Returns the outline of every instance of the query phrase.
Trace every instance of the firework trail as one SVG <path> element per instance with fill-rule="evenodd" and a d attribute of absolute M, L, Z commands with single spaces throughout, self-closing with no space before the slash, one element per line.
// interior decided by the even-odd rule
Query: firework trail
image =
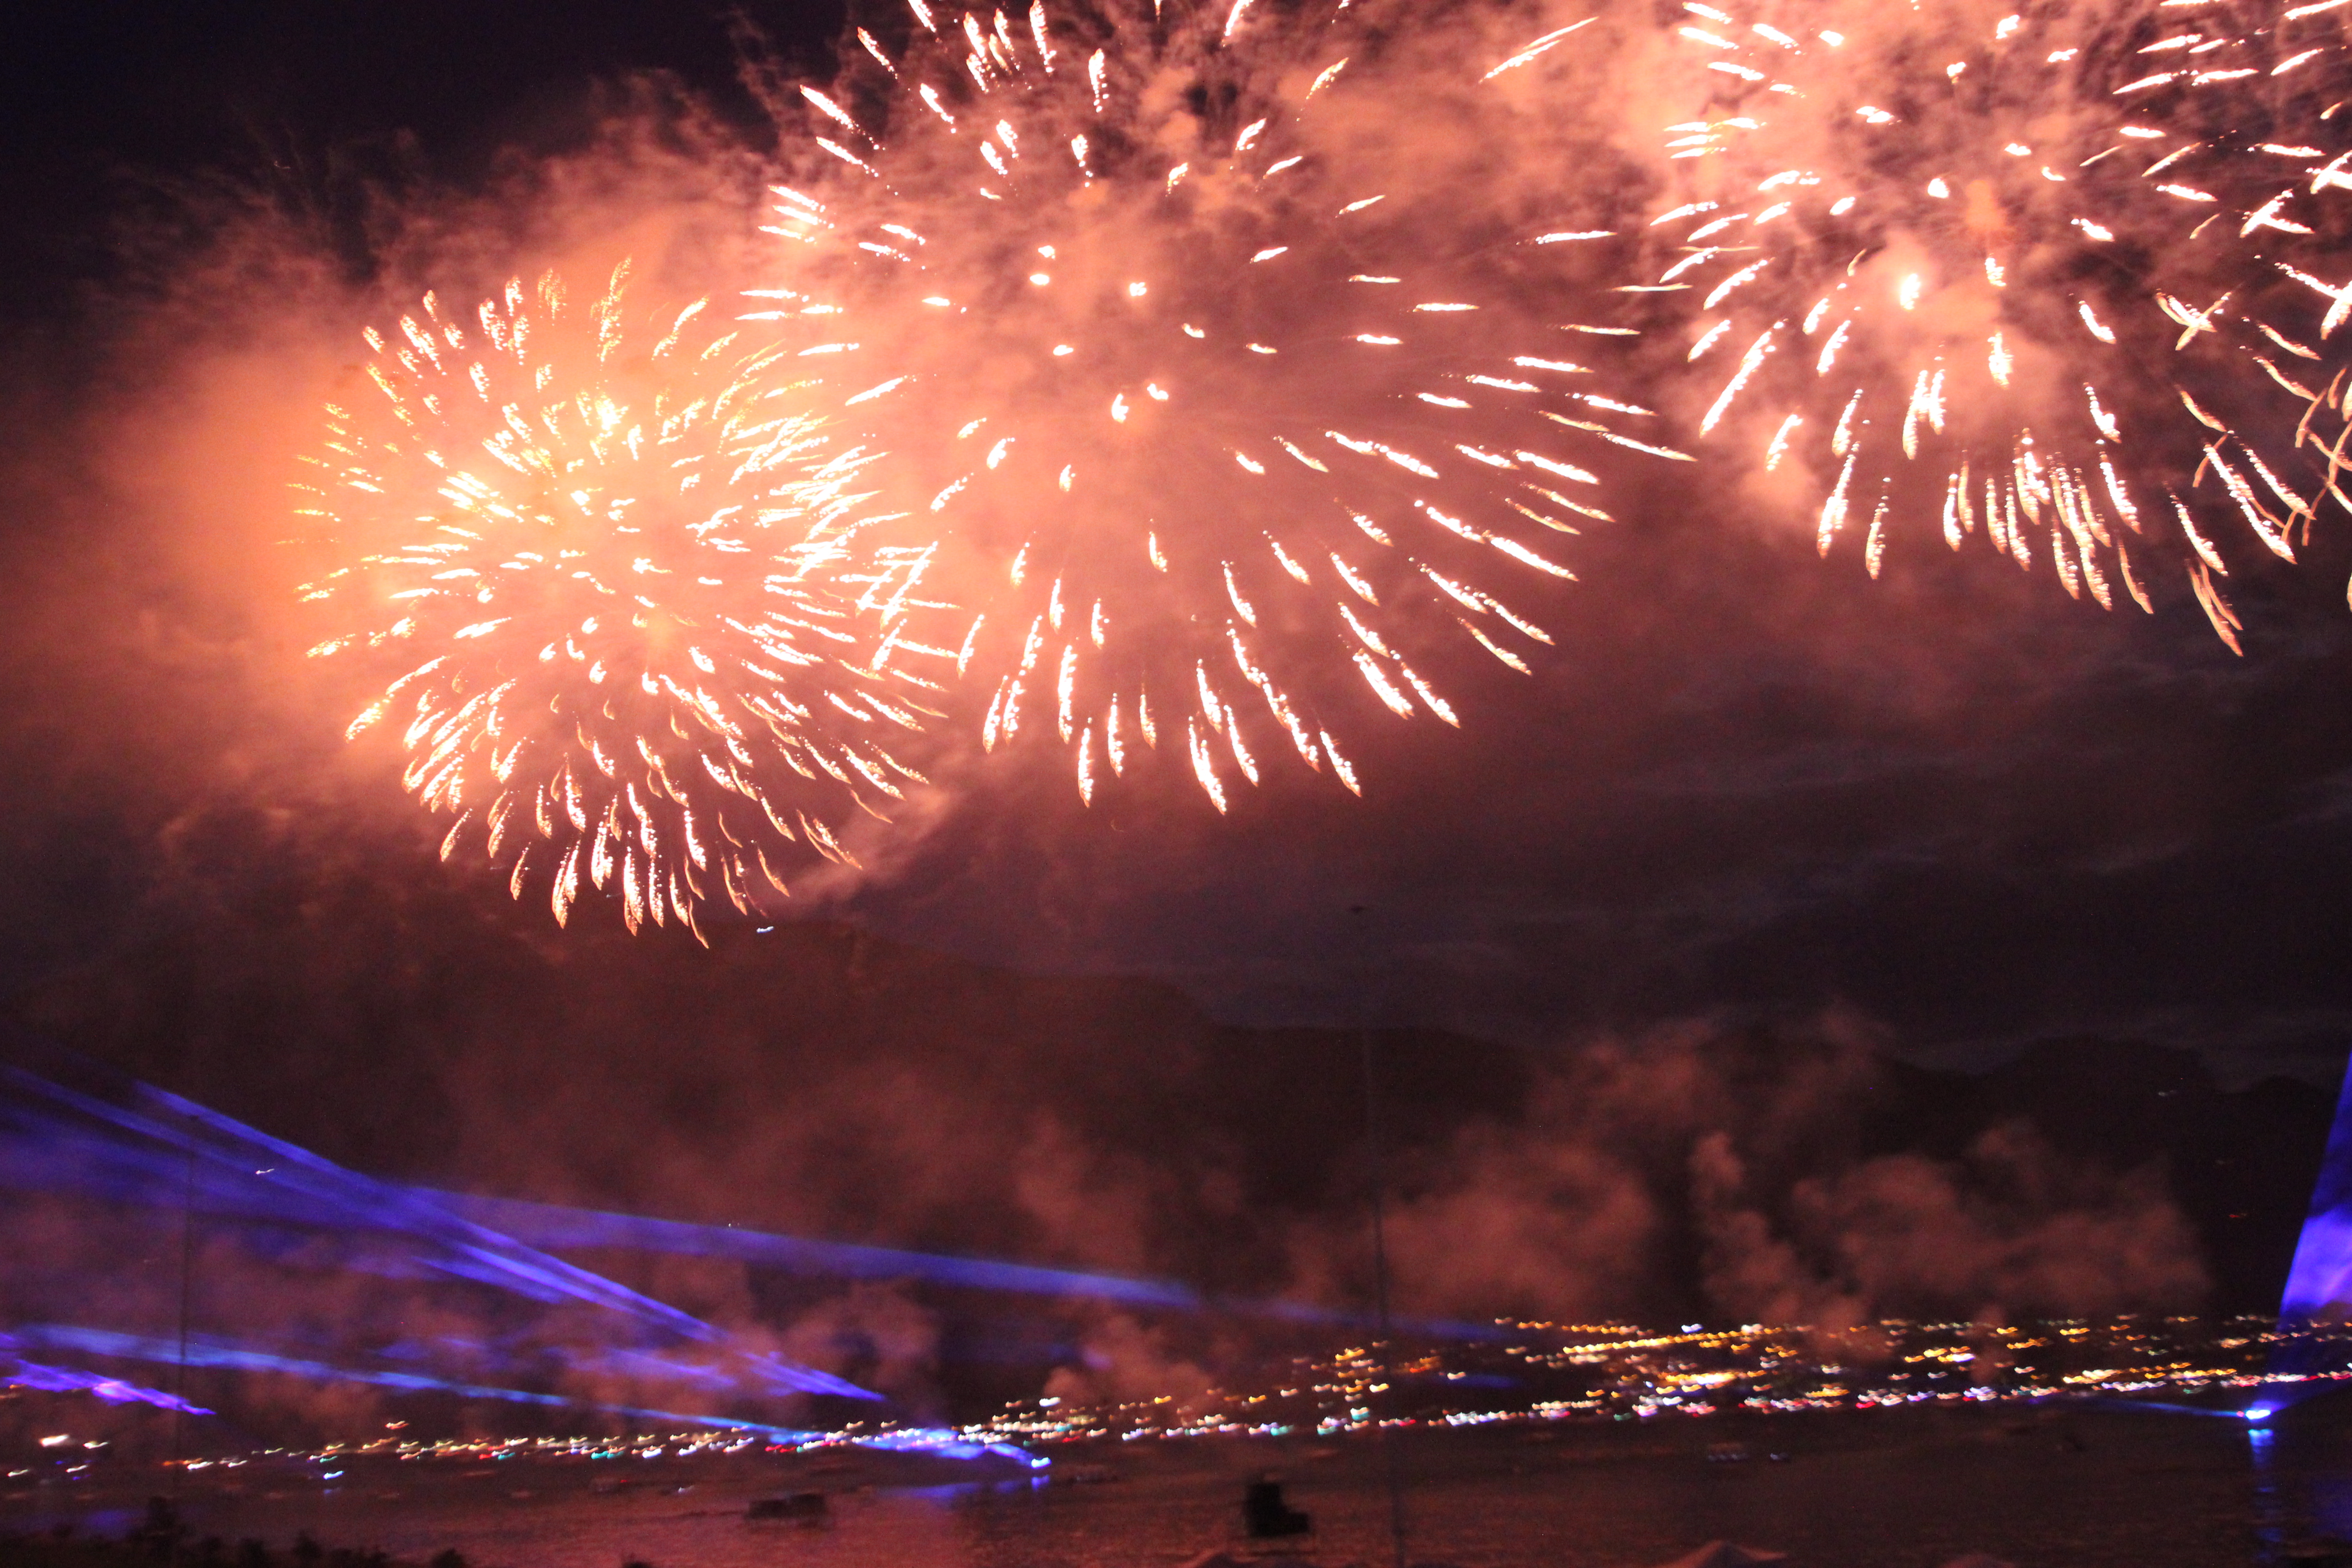
<path fill-rule="evenodd" d="M 2291 532 L 2312 510 L 2291 478 L 2238 432 L 2237 407 L 2263 424 L 2279 355 L 2310 350 L 2247 309 L 2249 291 L 2278 295 L 2273 241 L 2294 234 L 2294 221 L 2264 186 L 2281 170 L 2326 163 L 2326 143 L 2286 145 L 2269 127 L 2320 89 L 2324 56 L 2341 60 L 2339 21 L 2298 25 L 2328 6 L 2123 4 L 2017 12 L 1958 3 L 1705 5 L 1692 2 L 1676 31 L 1685 91 L 1702 110 L 1667 128 L 1676 187 L 1651 228 L 1675 251 L 1641 289 L 1691 310 L 1688 353 L 1707 387 L 1700 433 L 1754 455 L 1771 487 L 1812 494 L 1821 550 L 1854 532 L 1874 577 L 1895 526 L 1932 519 L 1954 550 L 1977 530 L 2024 568 L 2045 555 L 2068 592 L 2110 607 L 2123 593 L 2147 609 L 2147 558 L 2179 560 L 2217 631 L 2235 648 L 2235 620 L 2215 584 L 2243 523 L 2272 552 L 2292 560 Z"/>
<path fill-rule="evenodd" d="M 937 14 L 913 0 L 915 25 L 902 46 L 858 35 L 870 63 L 828 93 L 807 90 L 833 166 L 818 189 L 783 191 L 776 230 L 794 268 L 814 263 L 851 301 L 875 374 L 893 370 L 856 440 L 892 456 L 907 511 L 940 531 L 956 599 L 980 611 L 950 632 L 986 747 L 1045 731 L 1068 746 L 1085 798 L 1158 749 L 1178 754 L 1221 812 L 1236 778 L 1253 783 L 1284 752 L 1359 791 L 1342 736 L 1369 719 L 1459 718 L 1434 672 L 1470 648 L 1525 673 L 1574 534 L 1598 518 L 1603 473 L 1619 459 L 1667 454 L 1640 433 L 1648 411 L 1610 396 L 1599 374 L 1624 330 L 1579 326 L 1576 251 L 1608 237 L 1567 221 L 1548 228 L 1400 187 L 1352 146 L 1345 127 L 1378 100 L 1373 34 L 1322 17 L 1139 11 Z M 1571 39 L 1570 27 L 1502 63 L 1520 64 Z"/>
<path fill-rule="evenodd" d="M 896 635 L 923 566 L 919 552 L 867 547 L 870 460 L 824 429 L 824 384 L 793 371 L 805 351 L 756 339 L 702 303 L 649 312 L 630 306 L 625 262 L 603 293 L 576 300 L 552 273 L 528 289 L 518 280 L 461 323 L 430 296 L 389 335 L 368 330 L 370 386 L 330 411 L 329 437 L 303 510 L 340 564 L 304 590 L 346 629 L 310 650 L 399 671 L 350 726 L 353 736 L 383 720 L 404 726 L 405 784 L 428 808 L 454 815 L 442 857 L 470 838 L 511 872 L 514 895 L 541 879 L 560 923 L 587 886 L 616 889 L 628 928 L 675 917 L 700 937 L 697 904 L 722 895 L 746 912 L 782 891 L 796 858 L 845 857 L 835 826 L 847 810 L 896 797 L 919 775 L 892 752 L 929 718 L 937 684 L 909 670 L 922 657 Z"/>

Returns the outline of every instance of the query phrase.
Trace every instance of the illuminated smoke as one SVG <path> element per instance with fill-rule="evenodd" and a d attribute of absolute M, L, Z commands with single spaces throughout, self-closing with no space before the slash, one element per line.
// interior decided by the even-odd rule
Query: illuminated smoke
<path fill-rule="evenodd" d="M 383 721 L 404 728 L 407 786 L 428 808 L 453 816 L 442 855 L 470 840 L 512 871 L 512 889 L 543 886 L 560 922 L 585 887 L 615 890 L 629 929 L 675 917 L 697 931 L 696 905 L 721 896 L 748 911 L 782 891 L 795 857 L 841 858 L 841 815 L 898 796 L 920 776 L 893 753 L 929 716 L 935 685 L 908 669 L 920 658 L 895 637 L 921 552 L 866 547 L 871 459 L 826 431 L 821 385 L 792 372 L 815 345 L 766 339 L 704 302 L 646 311 L 630 302 L 625 262 L 604 292 L 578 300 L 552 273 L 528 289 L 518 280 L 466 319 L 445 315 L 431 294 L 388 335 L 369 330 L 368 381 L 330 408 L 329 437 L 306 510 L 335 564 L 304 593 L 332 606 L 338 634 L 312 649 L 396 673 L 350 727 L 353 735 Z"/>
<path fill-rule="evenodd" d="M 857 440 L 891 455 L 900 509 L 939 529 L 952 598 L 976 611 L 952 633 L 984 745 L 1045 731 L 1064 742 L 1086 798 L 1156 751 L 1172 754 L 1218 806 L 1286 754 L 1359 791 L 1346 736 L 1370 723 L 1460 715 L 1433 671 L 1469 648 L 1525 672 L 1564 579 L 1572 535 L 1605 513 L 1598 493 L 1616 460 L 1665 454 L 1641 433 L 1650 414 L 1611 395 L 1603 374 L 1621 331 L 1581 326 L 1578 250 L 1605 235 L 1517 226 L 1452 190 L 1437 197 L 1368 160 L 1346 129 L 1381 101 L 1375 35 L 1343 19 L 1253 14 L 1246 2 L 1228 12 L 934 13 L 921 5 L 903 49 L 871 39 L 833 93 L 807 93 L 833 171 L 814 193 L 786 192 L 779 213 L 782 266 L 826 271 L 854 311 L 879 386 Z"/>
<path fill-rule="evenodd" d="M 1811 495 L 1820 549 L 1857 535 L 1874 577 L 1896 529 L 1936 526 L 1954 550 L 1975 531 L 2029 570 L 2046 560 L 2069 593 L 2109 607 L 2126 595 L 2147 609 L 2149 559 L 2179 561 L 2225 641 L 2237 624 L 2213 584 L 2248 527 L 2262 545 L 2292 561 L 2291 534 L 2310 525 L 2313 486 L 2258 435 L 2241 435 L 2236 409 L 2288 431 L 2262 404 L 2283 358 L 2312 357 L 2334 285 L 2312 284 L 2292 329 L 2248 309 L 2282 293 L 2278 242 L 2311 233 L 2276 194 L 2279 170 L 2318 168 L 2345 140 L 2324 104 L 2343 79 L 2337 21 L 2304 18 L 2326 7 L 2218 4 L 2179 10 L 2136 5 L 2019 12 L 1965 5 L 1686 5 L 1677 30 L 1678 67 L 1701 112 L 1667 127 L 1666 154 L 1677 174 L 1651 229 L 1675 248 L 1643 286 L 1681 305 L 1706 397 L 1699 428 Z"/>

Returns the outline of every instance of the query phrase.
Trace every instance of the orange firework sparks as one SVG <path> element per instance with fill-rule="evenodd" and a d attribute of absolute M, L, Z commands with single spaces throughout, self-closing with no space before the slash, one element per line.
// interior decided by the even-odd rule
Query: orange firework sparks
<path fill-rule="evenodd" d="M 777 227 L 859 300 L 869 351 L 879 321 L 902 332 L 886 359 L 920 371 L 876 404 L 866 444 L 893 452 L 909 512 L 944 531 L 963 599 L 982 611 L 957 633 L 984 744 L 1046 731 L 1068 747 L 1086 798 L 1156 750 L 1178 758 L 1218 808 L 1283 754 L 1359 790 L 1343 736 L 1370 719 L 1460 718 L 1434 671 L 1465 647 L 1527 672 L 1575 533 L 1606 514 L 1602 480 L 1621 460 L 1672 456 L 1644 432 L 1649 412 L 1607 393 L 1612 331 L 1578 327 L 1575 254 L 1607 236 L 1569 225 L 1542 228 L 1391 184 L 1347 143 L 1377 93 L 1356 99 L 1348 29 L 1327 19 L 1254 17 L 1246 4 L 1214 15 L 1136 12 L 937 16 L 922 5 L 901 59 L 869 37 L 873 79 L 808 96 L 840 174 L 817 201 L 788 193 Z"/>
<path fill-rule="evenodd" d="M 1286 756 L 1356 794 L 1364 728 L 1425 717 L 1460 724 L 1475 675 L 1537 670 L 1582 530 L 1608 521 L 1626 469 L 1692 458 L 1612 374 L 1645 327 L 1669 321 L 1696 386 L 1688 423 L 1757 492 L 1796 491 L 1823 553 L 1854 538 L 1874 577 L 1907 522 L 2053 572 L 2074 597 L 2151 608 L 2150 564 L 2179 564 L 2220 637 L 2241 646 L 2224 581 L 2250 543 L 2293 562 L 2329 497 L 2351 511 L 2352 365 L 2345 363 L 2352 75 L 2343 0 L 2099 0 L 2004 16 L 1944 0 L 1686 0 L 1652 89 L 1685 108 L 1665 132 L 1664 195 L 1618 178 L 1599 144 L 1565 175 L 1512 139 L 1515 114 L 1602 31 L 1574 22 L 1435 77 L 1361 7 L 1101 5 L 950 14 L 916 0 L 905 40 L 859 39 L 837 81 L 803 88 L 815 173 L 778 186 L 770 276 L 730 307 L 633 308 L 624 269 L 579 304 L 551 274 L 454 321 L 432 299 L 371 342 L 370 386 L 335 408 L 310 506 L 336 566 L 307 592 L 343 617 L 313 653 L 381 661 L 385 686 L 352 726 L 402 725 L 409 788 L 525 885 L 537 878 L 562 921 L 586 887 L 611 890 L 632 931 L 724 898 L 749 913 L 813 858 L 841 860 L 848 809 L 881 816 L 921 775 L 901 756 L 929 721 L 953 714 L 991 751 L 1041 733 L 1059 740 L 1085 801 L 1160 756 L 1223 810 Z"/>
<path fill-rule="evenodd" d="M 2224 529 L 2242 523 L 2274 555 L 2294 562 L 2326 500 L 2352 510 L 2342 481 L 2346 435 L 2325 436 L 2344 416 L 2345 343 L 2336 335 L 2352 311 L 2352 283 L 2340 276 L 2352 220 L 2339 193 L 2352 188 L 2351 65 L 2338 1 L 2221 8 L 2170 26 L 2143 51 L 2154 68 L 2129 88 L 2136 103 L 2177 130 L 2161 178 L 2179 192 L 2207 194 L 2214 208 L 2180 258 L 2197 269 L 2155 298 L 2177 363 L 2173 391 L 2189 417 L 2199 459 L 2191 484 Z M 2217 632 L 2235 649 L 2241 623 L 2216 581 L 2228 568 L 2189 506 L 2174 500 L 2176 517 L 2199 554 L 2191 578 Z"/>
<path fill-rule="evenodd" d="M 389 334 L 368 331 L 370 388 L 330 410 L 329 437 L 306 511 L 342 563 L 304 591 L 351 627 L 310 651 L 379 660 L 400 671 L 350 726 L 353 736 L 383 721 L 404 726 L 407 786 L 431 809 L 452 814 L 444 858 L 470 836 L 510 871 L 514 893 L 541 879 L 562 922 L 586 886 L 614 890 L 629 929 L 675 917 L 700 937 L 697 904 L 721 895 L 747 911 L 782 890 L 795 855 L 841 858 L 840 814 L 899 796 L 917 774 L 892 749 L 926 722 L 937 686 L 910 668 L 929 651 L 897 636 L 923 564 L 920 552 L 866 548 L 871 459 L 829 437 L 792 352 L 714 316 L 706 301 L 651 313 L 629 307 L 625 262 L 602 294 L 574 301 L 553 273 L 528 289 L 518 280 L 461 323 L 429 296 Z"/>
<path fill-rule="evenodd" d="M 2265 547 L 2292 560 L 2288 534 L 2311 510 L 2288 478 L 2240 437 L 2228 413 L 2247 378 L 2300 347 L 2242 310 L 2249 279 L 2267 295 L 2274 258 L 2246 239 L 2289 235 L 2286 198 L 2250 194 L 2282 155 L 2317 166 L 2326 153 L 2241 129 L 2279 113 L 2248 89 L 2341 51 L 2298 44 L 2290 23 L 2317 7 L 2205 5 L 2178 24 L 2153 6 L 1979 16 L 1959 7 L 1801 4 L 1731 8 L 1693 1 L 1678 34 L 1707 107 L 1667 131 L 1682 186 L 1651 226 L 1678 249 L 1638 291 L 1668 294 L 1691 310 L 1688 359 L 1714 372 L 1700 433 L 1748 447 L 1765 470 L 1785 469 L 1817 496 L 1820 548 L 1855 532 L 1873 576 L 1905 516 L 1935 518 L 1954 550 L 1977 530 L 2022 567 L 2046 557 L 2070 595 L 2151 605 L 2135 553 L 2158 548 L 2183 563 L 2218 632 L 2235 648 L 2234 622 L 2212 581 L 2225 567 L 2217 524 L 2242 518 Z"/>

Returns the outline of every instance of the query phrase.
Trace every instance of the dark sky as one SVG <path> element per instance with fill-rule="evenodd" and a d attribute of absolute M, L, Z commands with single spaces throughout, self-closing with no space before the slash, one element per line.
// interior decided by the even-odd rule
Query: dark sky
<path fill-rule="evenodd" d="M 1234 1021 L 1347 1021 L 1367 968 L 1377 1015 L 1543 1042 L 1692 1016 L 1801 1017 L 1847 1008 L 1924 1058 L 1981 1062 L 2031 1039 L 2084 1032 L 2197 1046 L 2225 1079 L 2336 1070 L 2352 1010 L 2340 934 L 2352 910 L 2352 637 L 2341 537 L 2323 536 L 2296 572 L 2248 562 L 2235 588 L 2251 626 L 2243 659 L 2218 646 L 2183 587 L 2159 589 L 2158 616 L 2106 615 L 1974 550 L 1955 559 L 1923 529 L 1901 537 L 1874 585 L 1852 548 L 1818 561 L 1807 538 L 1664 469 L 1635 511 L 1580 545 L 1578 585 L 1550 611 L 1559 651 L 1528 680 L 1499 673 L 1465 687 L 1462 733 L 1420 724 L 1368 745 L 1362 804 L 1278 776 L 1222 821 L 1182 790 L 1086 812 L 1066 789 L 1060 758 L 1022 754 L 977 777 L 900 861 L 830 912 L 898 939 L 1022 970 L 1158 975 Z M 158 886 L 188 876 L 268 892 L 314 876 L 328 845 L 338 874 L 502 901 L 497 876 L 436 868 L 397 816 L 396 785 L 341 761 L 295 658 L 218 571 L 171 542 L 184 526 L 121 458 L 181 439 L 148 396 L 176 373 L 142 310 L 170 293 L 173 248 L 203 249 L 201 189 L 267 190 L 310 209 L 334 265 L 361 282 L 383 190 L 468 191 L 506 156 L 576 143 L 625 74 L 667 70 L 749 126 L 726 14 L 696 6 L 286 5 L 58 7 L 13 29 L 0 79 L 16 122 L 0 194 L 8 331 L 5 692 L 9 969 L 18 984 L 111 951 L 176 905 Z M 750 19 L 787 54 L 809 58 L 840 24 L 832 7 L 750 7 Z M 234 806 L 273 823 L 268 846 L 207 858 L 188 848 L 189 822 Z M 205 439 L 233 424 L 233 399 L 203 408 Z"/>
<path fill-rule="evenodd" d="M 395 146 L 447 179 L 475 178 L 504 145 L 543 144 L 577 127 L 590 83 L 648 68 L 674 72 L 746 114 L 751 104 L 735 88 L 729 6 L 311 4 L 289 3 L 195 7 L 108 2 L 24 18 L 4 64 L 15 149 L 5 174 L 6 202 L 18 217 L 6 242 L 15 313 L 55 314 L 62 292 L 107 270 L 110 231 L 140 187 L 207 168 L 304 170 L 315 180 L 331 161 L 380 158 Z M 823 50 L 841 21 L 838 5 L 740 8 L 788 56 Z"/>

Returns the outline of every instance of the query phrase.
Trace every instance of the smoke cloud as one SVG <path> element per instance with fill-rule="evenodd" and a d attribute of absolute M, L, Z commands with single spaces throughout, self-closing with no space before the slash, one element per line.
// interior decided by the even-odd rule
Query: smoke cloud
<path fill-rule="evenodd" d="M 1390 1226 L 1401 1296 L 1416 1311 L 1469 1317 L 1510 1313 L 1588 1321 L 1618 1315 L 1654 1322 L 1699 1302 L 1710 1317 L 1843 1329 L 1883 1317 L 2074 1315 L 2196 1308 L 2210 1286 L 2194 1234 L 2157 1167 L 2118 1172 L 2058 1154 L 2032 1126 L 2007 1122 L 1983 1130 L 1958 1160 L 1865 1152 L 1857 1131 L 1887 1100 L 1889 1066 L 1866 1030 L 1835 1020 L 1823 1030 L 1771 1045 L 1694 1026 L 1587 1048 L 1536 1084 L 1523 1121 L 1474 1121 L 1415 1163 Z"/>
<path fill-rule="evenodd" d="M 1992 1323 L 2029 1316 L 2094 1316 L 2123 1311 L 2188 1310 L 2201 1305 L 2210 1283 L 2190 1229 L 2157 1173 L 2146 1169 L 2116 1175 L 2063 1161 L 2030 1128 L 2007 1123 L 1983 1132 L 1960 1163 L 1944 1163 L 1912 1155 L 1883 1156 L 1833 1174 L 1807 1176 L 1784 1196 L 1785 1229 L 1748 1201 L 1740 1161 L 1727 1136 L 1709 1133 L 1693 1148 L 1693 1186 L 1706 1293 L 1719 1310 L 1743 1319 L 1845 1329 L 1885 1316 L 1967 1316 Z"/>

